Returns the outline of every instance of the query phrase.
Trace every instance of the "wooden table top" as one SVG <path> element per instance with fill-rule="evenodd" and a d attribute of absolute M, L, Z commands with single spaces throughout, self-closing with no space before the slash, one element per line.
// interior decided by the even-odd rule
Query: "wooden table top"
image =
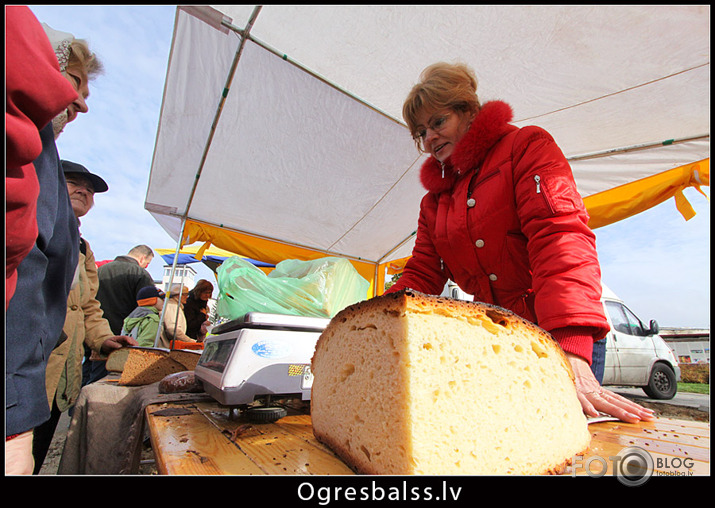
<path fill-rule="evenodd" d="M 351 475 L 355 474 L 330 449 L 317 441 L 312 432 L 310 416 L 295 408 L 287 408 L 289 415 L 273 423 L 253 424 L 216 403 L 210 401 L 156 404 L 148 406 L 145 413 L 159 473 L 169 475 Z M 710 423 L 659 418 L 653 422 L 634 424 L 612 421 L 589 424 L 592 435 L 591 449 L 585 454 L 581 463 L 566 471 L 569 475 L 602 474 L 601 462 L 608 465 L 608 475 L 612 474 L 612 461 L 607 459 L 630 447 L 637 447 L 648 451 L 654 462 L 654 474 L 710 475 Z M 594 459 L 605 458 L 605 463 Z"/>

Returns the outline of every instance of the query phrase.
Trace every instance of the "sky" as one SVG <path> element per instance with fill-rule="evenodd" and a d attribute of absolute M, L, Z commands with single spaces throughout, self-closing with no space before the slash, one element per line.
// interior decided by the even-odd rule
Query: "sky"
<path fill-rule="evenodd" d="M 100 6 L 30 5 L 39 21 L 87 40 L 104 64 L 105 73 L 90 83 L 89 111 L 67 126 L 57 142 L 60 157 L 80 163 L 106 180 L 110 191 L 95 195 L 95 206 L 81 221 L 81 233 L 90 244 L 98 261 L 125 254 L 136 244 L 146 244 L 153 248 L 176 248 L 176 243 L 144 208 L 173 32 L 176 7 L 168 5 L 150 6 L 130 5 Z M 676 209 L 672 199 L 636 216 L 596 230 L 597 246 L 604 282 L 646 323 L 655 318 L 661 327 L 710 328 L 710 201 L 691 188 L 684 192 L 698 215 L 686 222 Z M 154 278 L 160 281 L 165 262 L 157 255 L 147 269 Z M 195 263 L 196 279 L 205 278 L 215 282 L 212 272 L 201 263 Z M 702 187 L 708 197 L 710 187 Z"/>

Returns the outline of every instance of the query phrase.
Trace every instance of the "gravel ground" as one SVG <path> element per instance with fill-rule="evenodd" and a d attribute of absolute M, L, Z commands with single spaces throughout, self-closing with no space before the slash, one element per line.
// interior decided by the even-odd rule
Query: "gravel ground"
<path fill-rule="evenodd" d="M 702 422 L 709 422 L 709 412 L 700 410 L 695 408 L 664 403 L 656 403 L 648 401 L 644 401 L 634 397 L 633 400 L 644 407 L 654 410 L 658 417 L 675 419 L 701 421 Z"/>

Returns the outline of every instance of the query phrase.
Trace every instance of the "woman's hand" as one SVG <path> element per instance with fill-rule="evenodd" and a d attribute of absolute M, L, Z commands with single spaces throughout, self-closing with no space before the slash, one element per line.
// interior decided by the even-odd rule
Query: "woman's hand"
<path fill-rule="evenodd" d="M 209 326 L 211 325 L 211 321 L 206 320 L 202 324 L 198 333 L 197 338 L 197 342 L 203 342 L 205 339 L 208 333 Z"/>
<path fill-rule="evenodd" d="M 629 423 L 636 423 L 642 420 L 650 421 L 654 419 L 653 411 L 627 399 L 602 387 L 596 379 L 587 361 L 579 356 L 566 353 L 574 372 L 578 398 L 586 415 L 595 417 L 599 416 L 599 412 L 605 413 Z"/>

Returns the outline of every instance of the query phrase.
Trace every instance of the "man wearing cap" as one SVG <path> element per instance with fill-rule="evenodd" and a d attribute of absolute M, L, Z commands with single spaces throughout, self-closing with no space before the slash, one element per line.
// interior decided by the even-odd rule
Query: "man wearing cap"
<path fill-rule="evenodd" d="M 78 283 L 70 291 L 66 304 L 66 315 L 63 330 L 64 340 L 57 345 L 49 357 L 46 372 L 47 399 L 51 407 L 51 416 L 49 420 L 34 429 L 33 452 L 35 463 L 34 473 L 38 475 L 61 414 L 76 403 L 82 384 L 82 362 L 85 344 L 98 354 L 106 356 L 112 351 L 128 345 L 137 345 L 136 340 L 126 336 L 115 335 L 104 317 L 96 295 L 98 282 L 95 258 L 88 242 L 80 236 L 79 243 Z M 94 205 L 94 194 L 106 192 L 109 188 L 102 178 L 90 172 L 82 165 L 71 161 L 61 160 L 68 193 L 73 210 L 78 222 Z"/>
<path fill-rule="evenodd" d="M 141 289 L 137 294 L 137 306 L 124 321 L 122 334 L 130 336 L 137 340 L 139 346 L 146 347 L 154 347 L 160 320 L 160 315 L 163 305 L 165 293 L 155 286 L 148 286 Z"/>

